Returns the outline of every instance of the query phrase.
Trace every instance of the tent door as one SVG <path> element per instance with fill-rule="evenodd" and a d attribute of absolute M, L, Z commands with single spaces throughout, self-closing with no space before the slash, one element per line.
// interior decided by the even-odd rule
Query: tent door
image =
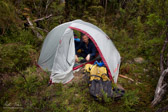
<path fill-rule="evenodd" d="M 68 64 L 71 66 L 75 60 L 75 49 L 74 40 L 74 36 L 72 35 L 69 41 L 69 47 L 68 51 L 67 60 Z"/>

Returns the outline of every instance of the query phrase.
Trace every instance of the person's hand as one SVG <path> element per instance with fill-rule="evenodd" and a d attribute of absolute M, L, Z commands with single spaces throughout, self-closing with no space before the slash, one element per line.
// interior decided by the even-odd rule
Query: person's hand
<path fill-rule="evenodd" d="M 75 55 L 75 61 L 78 62 L 79 60 L 77 55 Z"/>
<path fill-rule="evenodd" d="M 90 59 L 90 54 L 88 54 L 85 59 L 87 60 L 85 61 L 89 61 Z"/>

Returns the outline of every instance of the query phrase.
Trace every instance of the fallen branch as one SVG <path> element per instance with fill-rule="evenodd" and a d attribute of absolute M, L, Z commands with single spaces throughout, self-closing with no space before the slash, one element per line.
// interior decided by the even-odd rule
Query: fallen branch
<path fill-rule="evenodd" d="M 127 79 L 131 81 L 135 81 L 133 79 L 123 75 L 119 74 L 120 77 Z"/>
<path fill-rule="evenodd" d="M 168 75 L 168 67 L 167 69 L 163 71 L 159 79 L 155 92 L 154 100 L 152 102 L 152 106 L 154 106 L 159 103 L 162 99 L 164 95 L 167 90 L 166 91 L 167 85 L 167 83 L 164 83 L 165 76 Z"/>
<path fill-rule="evenodd" d="M 41 21 L 45 19 L 47 19 L 53 16 L 51 13 L 50 15 L 37 19 L 33 20 L 33 22 L 36 22 Z"/>
<path fill-rule="evenodd" d="M 30 27 L 36 36 L 40 39 L 44 38 L 43 37 L 39 32 L 35 30 L 35 27 L 34 27 L 32 22 L 31 22 L 29 17 L 26 18 L 28 22 Z"/>
<path fill-rule="evenodd" d="M 168 85 L 168 84 L 165 80 L 167 75 L 168 75 L 168 65 L 165 63 L 164 62 L 165 59 L 164 54 L 165 50 L 167 53 L 166 48 L 168 44 L 168 32 L 166 32 L 166 38 L 164 42 L 164 44 L 161 51 L 160 58 L 160 71 L 161 69 L 160 73 L 161 71 L 160 75 L 161 74 L 156 88 L 155 93 L 154 99 L 151 104 L 153 106 L 157 105 L 163 98 L 167 91 Z M 167 30 L 168 28 L 168 21 L 167 23 Z M 168 58 L 167 56 L 166 58 Z"/>

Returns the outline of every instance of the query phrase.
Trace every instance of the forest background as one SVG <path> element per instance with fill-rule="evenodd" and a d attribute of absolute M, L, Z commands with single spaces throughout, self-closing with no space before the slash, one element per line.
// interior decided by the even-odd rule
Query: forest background
<path fill-rule="evenodd" d="M 0 111 L 8 112 L 23 111 L 35 111 L 39 112 L 48 111 L 56 111 L 60 112 L 65 111 L 70 111 L 103 112 L 149 112 L 156 111 L 161 108 L 164 107 L 168 104 L 168 97 L 166 94 L 162 101 L 155 106 L 151 106 L 151 103 L 154 97 L 155 91 L 160 75 L 160 55 L 166 36 L 167 31 L 168 9 L 168 0 L 64 0 L 1 0 L 0 3 Z M 119 77 L 118 83 L 122 85 L 125 88 L 126 92 L 125 96 L 118 101 L 107 98 L 105 98 L 103 102 L 97 102 L 89 95 L 89 91 L 87 83 L 80 81 L 65 85 L 60 84 L 56 84 L 49 87 L 47 86 L 50 74 L 42 72 L 36 65 L 44 39 L 48 32 L 62 23 L 74 20 L 76 19 L 81 19 L 96 25 L 104 31 L 112 40 L 121 55 L 122 59 L 120 70 L 120 74 L 124 75 L 133 79 L 134 81 L 127 80 Z M 168 67 L 168 58 L 164 60 Z M 166 47 L 164 51 L 168 51 L 168 47 Z M 168 56 L 165 52 L 164 57 Z"/>

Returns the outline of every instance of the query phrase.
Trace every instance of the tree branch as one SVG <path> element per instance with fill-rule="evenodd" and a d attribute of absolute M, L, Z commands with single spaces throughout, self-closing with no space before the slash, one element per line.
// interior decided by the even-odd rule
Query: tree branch
<path fill-rule="evenodd" d="M 123 75 L 119 74 L 120 77 L 127 79 L 133 82 L 134 80 L 133 79 Z"/>
<path fill-rule="evenodd" d="M 36 22 L 41 21 L 45 19 L 47 19 L 53 16 L 51 13 L 50 15 L 37 19 L 33 20 L 33 22 Z"/>
<path fill-rule="evenodd" d="M 43 12 L 46 12 L 48 8 L 48 7 L 52 2 L 54 0 L 47 0 L 46 7 L 45 6 L 45 11 Z"/>
<path fill-rule="evenodd" d="M 36 10 L 37 12 L 37 7 L 35 1 L 36 0 L 33 0 L 33 3 Z"/>
<path fill-rule="evenodd" d="M 35 30 L 35 27 L 34 27 L 32 22 L 31 22 L 29 17 L 26 18 L 28 22 L 30 27 L 36 36 L 40 39 L 44 38 L 43 37 L 39 32 Z"/>
<path fill-rule="evenodd" d="M 165 38 L 164 44 L 161 51 L 160 60 L 160 64 L 161 74 L 163 72 L 164 68 L 164 52 L 168 43 L 168 32 L 166 35 L 166 40 Z M 168 59 L 167 62 L 168 64 Z"/>

